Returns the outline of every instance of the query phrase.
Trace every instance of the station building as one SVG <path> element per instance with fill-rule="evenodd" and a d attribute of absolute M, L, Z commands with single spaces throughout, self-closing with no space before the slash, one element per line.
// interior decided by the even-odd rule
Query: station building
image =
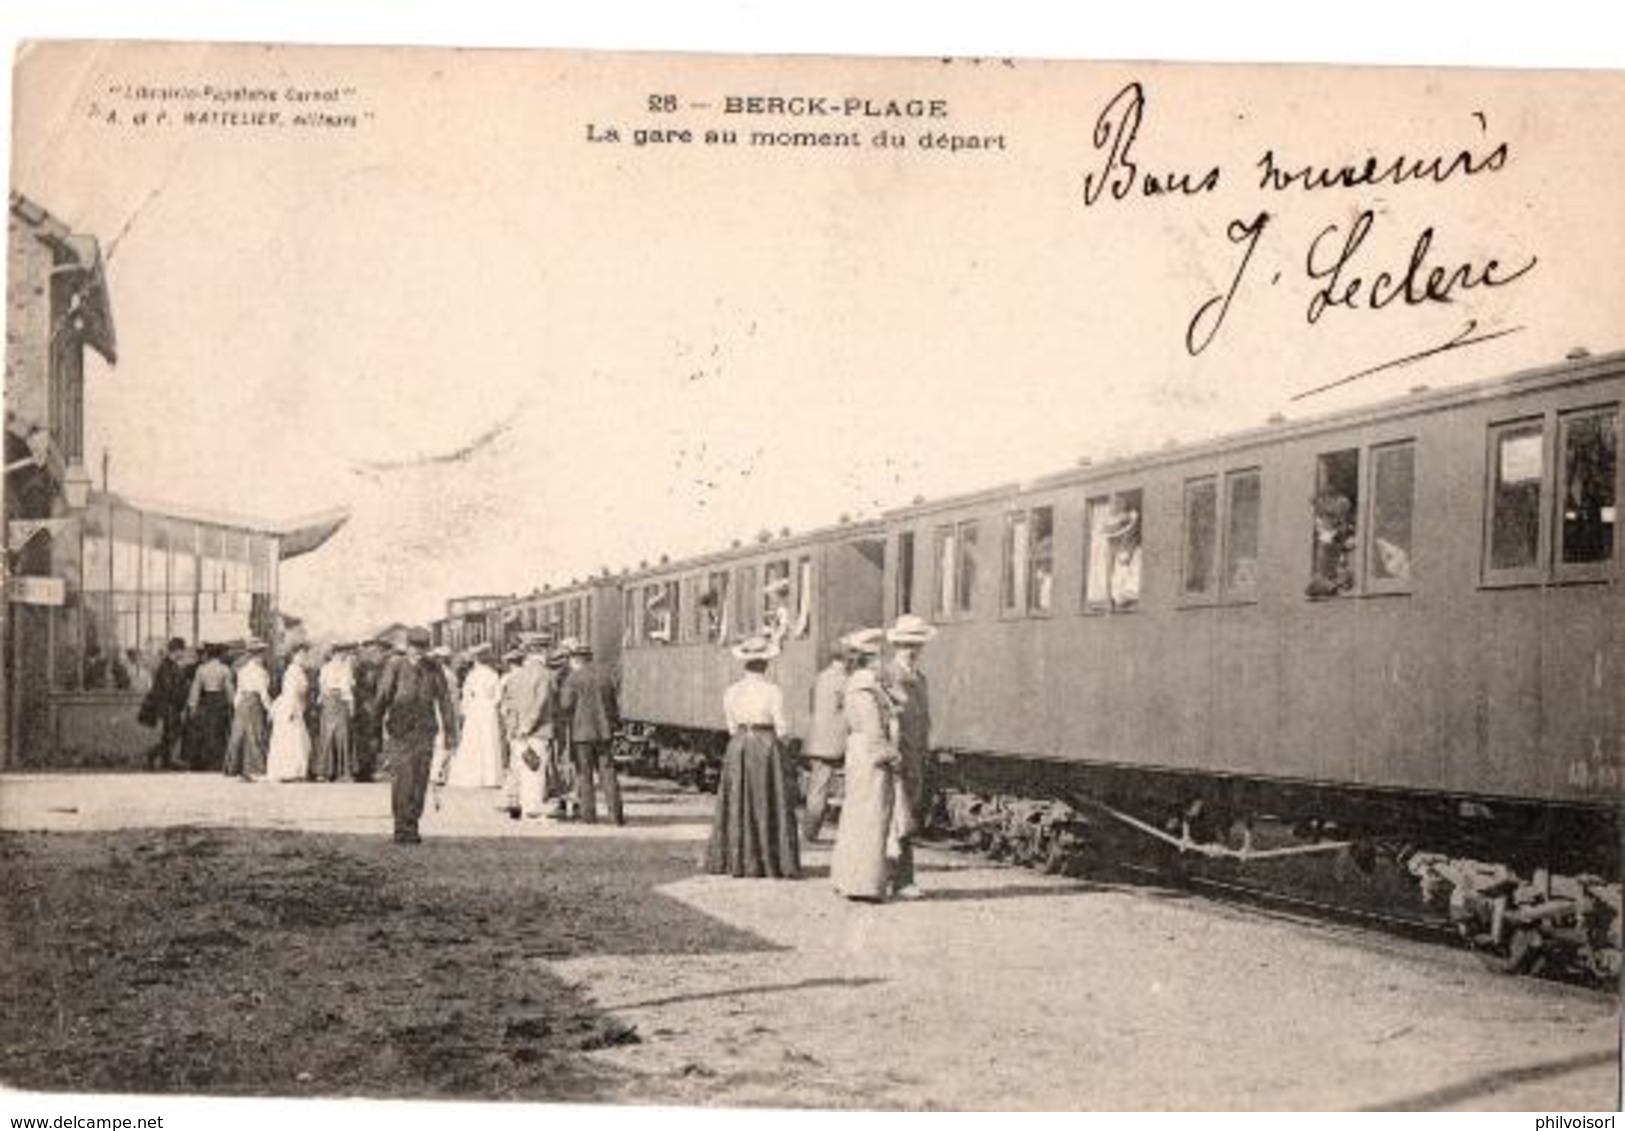
<path fill-rule="evenodd" d="M 26 197 L 11 195 L 8 230 L 5 452 L 6 601 L 0 611 L 4 694 L 0 701 L 3 766 L 17 768 L 87 764 L 135 766 L 155 736 L 136 721 L 140 703 L 159 652 L 172 636 L 192 645 L 258 636 L 278 645 L 284 636 L 278 604 L 280 562 L 320 548 L 349 518 L 342 508 L 284 522 L 140 500 L 95 488 L 85 457 L 85 352 L 92 349 L 112 366 L 118 357 L 102 253 L 96 238 L 79 233 Z"/>

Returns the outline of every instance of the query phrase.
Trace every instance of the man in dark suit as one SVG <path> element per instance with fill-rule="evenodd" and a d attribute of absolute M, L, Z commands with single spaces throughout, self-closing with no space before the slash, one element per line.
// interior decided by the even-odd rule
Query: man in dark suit
<path fill-rule="evenodd" d="M 444 729 L 447 747 L 455 750 L 458 740 L 456 711 L 444 671 L 425 654 L 432 640 L 427 629 L 413 628 L 407 634 L 405 655 L 391 658 L 381 677 L 373 706 L 374 715 L 382 722 L 386 754 L 392 766 L 392 808 L 395 843 L 419 844 L 418 824 L 424 807 L 438 721 Z"/>
<path fill-rule="evenodd" d="M 566 641 L 570 670 L 564 681 L 560 696 L 560 707 L 569 724 L 569 734 L 576 773 L 576 797 L 580 822 L 597 823 L 595 775 L 602 777 L 610 819 L 617 825 L 625 824 L 617 774 L 613 758 L 612 739 L 620 721 L 615 687 L 609 675 L 592 661 L 592 648 L 578 641 Z"/>
<path fill-rule="evenodd" d="M 156 670 L 143 711 L 143 715 L 150 714 L 161 729 L 158 741 L 147 753 L 148 769 L 173 769 L 177 743 L 182 736 L 182 718 L 186 708 L 191 682 L 183 666 L 186 656 L 186 641 L 177 637 L 169 640 L 167 649 Z"/>

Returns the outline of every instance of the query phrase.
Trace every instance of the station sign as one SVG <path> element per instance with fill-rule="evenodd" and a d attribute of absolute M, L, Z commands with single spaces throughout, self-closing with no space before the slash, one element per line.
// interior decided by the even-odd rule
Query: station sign
<path fill-rule="evenodd" d="M 66 603 L 66 582 L 63 578 L 39 576 L 14 576 L 8 580 L 8 597 L 12 603 L 32 605 L 60 606 Z"/>

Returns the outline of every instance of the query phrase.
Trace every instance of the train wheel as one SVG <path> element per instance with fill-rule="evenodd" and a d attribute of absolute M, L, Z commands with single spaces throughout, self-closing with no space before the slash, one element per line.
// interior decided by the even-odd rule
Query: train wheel
<path fill-rule="evenodd" d="M 1544 957 L 1543 937 L 1537 927 L 1520 927 L 1512 930 L 1503 946 L 1497 947 L 1481 937 L 1474 941 L 1474 950 L 1482 965 L 1491 972 L 1506 975 L 1519 975 L 1533 972 Z"/>

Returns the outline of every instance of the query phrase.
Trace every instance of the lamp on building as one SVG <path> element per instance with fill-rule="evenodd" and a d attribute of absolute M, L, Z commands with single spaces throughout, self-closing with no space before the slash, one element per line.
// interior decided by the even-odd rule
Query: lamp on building
<path fill-rule="evenodd" d="M 76 461 L 67 468 L 62 487 L 64 500 L 70 510 L 78 511 L 87 508 L 92 483 L 91 479 L 82 463 Z"/>

